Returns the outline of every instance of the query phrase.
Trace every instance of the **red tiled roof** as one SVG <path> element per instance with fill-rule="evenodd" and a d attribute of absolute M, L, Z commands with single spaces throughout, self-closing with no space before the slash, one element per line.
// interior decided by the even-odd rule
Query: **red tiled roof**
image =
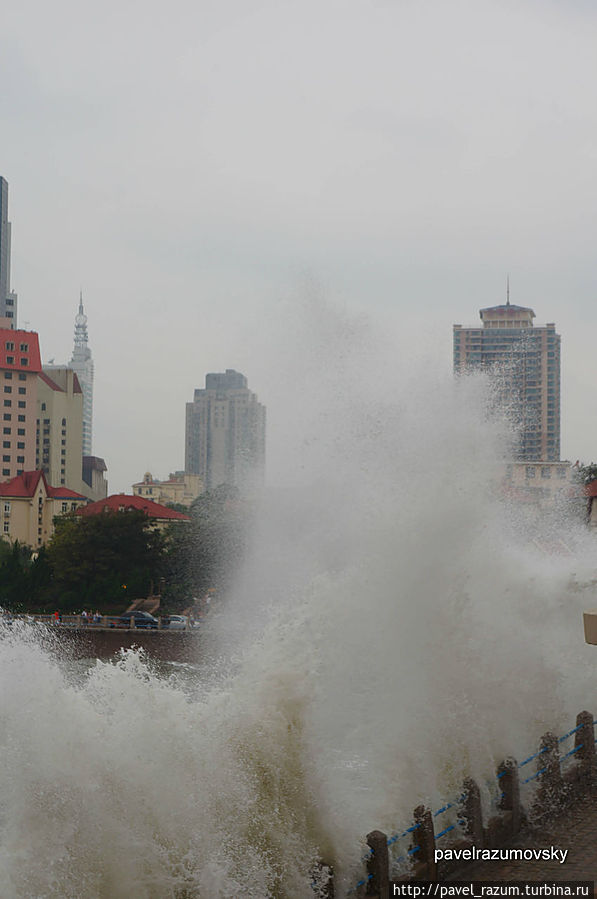
<path fill-rule="evenodd" d="M 165 519 L 189 521 L 189 517 L 179 512 L 149 500 L 144 497 L 122 494 L 116 494 L 92 503 L 81 509 L 79 513 L 83 515 L 99 514 L 105 511 L 109 512 L 125 510 L 126 511 L 137 510 L 143 511 L 148 517 L 161 520 Z"/>
<path fill-rule="evenodd" d="M 49 487 L 49 494 L 52 498 L 61 499 L 77 499 L 86 500 L 86 497 L 64 486 L 59 487 Z"/>
<path fill-rule="evenodd" d="M 33 496 L 37 489 L 40 479 L 43 479 L 46 495 L 51 498 L 80 499 L 85 501 L 86 497 L 65 487 L 53 487 L 49 485 L 43 471 L 28 471 L 8 481 L 0 483 L 0 496 L 19 498 L 29 498 Z"/>
<path fill-rule="evenodd" d="M 40 374 L 42 370 L 38 333 L 29 331 L 5 329 L 0 330 L 0 369 L 16 370 Z M 27 345 L 27 350 L 20 351 L 21 344 Z M 12 345 L 13 349 L 7 348 L 7 344 Z"/>

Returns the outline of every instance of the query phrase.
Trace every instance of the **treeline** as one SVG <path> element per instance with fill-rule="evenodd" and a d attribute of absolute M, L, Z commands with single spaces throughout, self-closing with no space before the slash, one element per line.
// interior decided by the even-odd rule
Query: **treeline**
<path fill-rule="evenodd" d="M 162 594 L 162 605 L 168 611 L 176 611 L 189 606 L 194 597 L 201 598 L 209 591 L 221 594 L 225 591 L 243 555 L 248 517 L 248 508 L 235 488 L 223 485 L 198 497 L 190 509 L 177 508 L 190 516 L 190 522 L 174 522 L 161 532 L 141 511 L 109 512 L 91 516 L 64 515 L 55 519 L 55 531 L 51 540 L 38 550 L 16 543 L 0 542 L 0 606 L 13 611 L 78 611 L 86 607 L 109 615 L 119 613 L 135 599 L 146 597 L 151 591 Z"/>

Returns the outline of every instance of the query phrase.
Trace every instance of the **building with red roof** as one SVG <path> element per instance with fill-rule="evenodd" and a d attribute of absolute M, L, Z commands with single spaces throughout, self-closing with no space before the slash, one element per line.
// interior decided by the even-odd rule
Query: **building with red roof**
<path fill-rule="evenodd" d="M 37 379 L 42 370 L 38 333 L 29 331 L 0 328 L 0 384 L 2 423 L 2 452 L 0 470 L 0 481 L 10 480 L 36 468 Z"/>
<path fill-rule="evenodd" d="M 13 542 L 17 540 L 21 543 L 33 547 L 39 547 L 50 539 L 54 530 L 54 518 L 59 515 L 75 511 L 87 502 L 86 497 L 64 486 L 53 487 L 49 484 L 43 471 L 26 471 L 8 481 L 0 482 L 0 533 L 3 539 Z"/>
<path fill-rule="evenodd" d="M 164 527 L 174 522 L 190 522 L 190 517 L 175 510 L 154 502 L 144 497 L 122 494 L 115 494 L 88 505 L 79 509 L 78 514 L 85 516 L 106 513 L 117 512 L 142 511 L 160 527 Z"/>

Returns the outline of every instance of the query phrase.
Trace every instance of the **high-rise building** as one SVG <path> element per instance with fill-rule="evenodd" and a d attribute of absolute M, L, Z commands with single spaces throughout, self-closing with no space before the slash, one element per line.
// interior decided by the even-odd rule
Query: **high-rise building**
<path fill-rule="evenodd" d="M 93 387 L 94 375 L 94 368 L 92 354 L 88 344 L 87 317 L 84 312 L 81 292 L 78 312 L 75 318 L 74 345 L 72 357 L 69 365 L 76 373 L 83 392 L 83 456 L 92 456 Z"/>
<path fill-rule="evenodd" d="M 0 386 L 2 410 L 2 463 L 0 467 L 0 481 L 9 480 L 35 468 L 36 456 L 37 384 L 39 374 L 42 370 L 38 336 L 35 332 L 2 328 L 0 332 Z"/>
<path fill-rule="evenodd" d="M 455 373 L 472 368 L 483 368 L 496 372 L 497 398 L 505 404 L 518 430 L 519 440 L 514 456 L 522 460 L 558 461 L 560 454 L 560 335 L 556 333 L 554 323 L 534 325 L 535 312 L 531 308 L 510 304 L 508 291 L 507 303 L 480 310 L 481 326 L 464 328 L 459 323 L 453 326 L 454 356 L 453 361 Z"/>
<path fill-rule="evenodd" d="M 230 369 L 223 373 L 206 374 L 205 389 L 195 389 L 193 402 L 186 403 L 185 472 L 200 475 L 208 490 L 224 483 L 240 487 L 253 487 L 263 483 L 265 460 L 265 407 L 258 402 L 257 396 L 248 389 L 246 376 Z"/>
<path fill-rule="evenodd" d="M 53 367 L 39 375 L 37 394 L 37 407 L 36 470 L 43 470 L 50 484 L 66 486 L 79 493 L 84 492 L 82 481 L 82 439 L 83 395 L 76 373 L 69 367 Z"/>
<path fill-rule="evenodd" d="M 8 219 L 8 182 L 0 175 L 0 318 L 9 319 L 8 326 L 15 329 L 17 325 L 17 295 L 11 289 L 10 273 L 11 269 L 11 225 Z"/>

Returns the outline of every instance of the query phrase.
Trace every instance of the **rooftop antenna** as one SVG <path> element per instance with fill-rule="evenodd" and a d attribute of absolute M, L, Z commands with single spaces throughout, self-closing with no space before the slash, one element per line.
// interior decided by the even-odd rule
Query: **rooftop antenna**
<path fill-rule="evenodd" d="M 510 307 L 510 296 L 509 277 L 509 273 L 507 276 L 507 301 L 506 305 Z"/>

